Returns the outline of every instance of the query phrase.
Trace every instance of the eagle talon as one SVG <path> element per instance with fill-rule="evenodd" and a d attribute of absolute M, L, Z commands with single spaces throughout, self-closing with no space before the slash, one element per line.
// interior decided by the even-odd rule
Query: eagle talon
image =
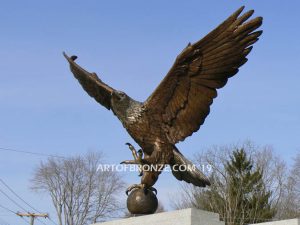
<path fill-rule="evenodd" d="M 125 160 L 120 163 L 121 164 L 141 164 L 135 160 Z"/>
<path fill-rule="evenodd" d="M 144 189 L 143 187 L 144 194 L 147 195 L 148 191 L 149 190 L 145 187 Z"/>
<path fill-rule="evenodd" d="M 129 143 L 125 143 L 125 145 L 127 145 L 131 151 L 134 158 L 137 159 L 137 152 L 134 147 L 134 146 Z"/>
<path fill-rule="evenodd" d="M 157 194 L 157 189 L 153 187 L 150 187 L 147 189 L 155 193 L 156 196 Z"/>
<path fill-rule="evenodd" d="M 127 145 L 131 150 L 131 148 L 134 149 L 133 145 L 128 142 L 124 144 Z"/>
<path fill-rule="evenodd" d="M 126 189 L 126 192 L 125 192 L 128 197 L 128 193 L 135 189 L 140 189 L 144 188 L 144 185 L 142 184 L 134 184 L 130 186 Z"/>
<path fill-rule="evenodd" d="M 137 152 L 136 150 L 133 145 L 132 145 L 129 143 L 125 143 L 125 145 L 129 146 L 130 151 L 131 150 L 134 160 L 127 160 L 120 163 L 123 164 L 135 164 L 139 165 L 138 170 L 139 168 L 139 176 L 142 176 L 143 174 L 142 167 L 141 167 L 143 164 L 143 152 L 140 148 Z"/>
<path fill-rule="evenodd" d="M 128 193 L 135 189 L 143 189 L 145 194 L 145 195 L 149 192 L 147 191 L 151 191 L 155 193 L 156 196 L 157 194 L 157 189 L 153 187 L 146 187 L 145 184 L 134 184 L 130 186 L 126 189 L 126 192 L 125 192 L 128 197 Z"/>

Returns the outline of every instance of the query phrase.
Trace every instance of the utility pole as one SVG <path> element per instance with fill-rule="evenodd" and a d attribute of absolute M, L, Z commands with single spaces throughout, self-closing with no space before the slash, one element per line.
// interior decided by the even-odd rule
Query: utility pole
<path fill-rule="evenodd" d="M 30 225 L 34 225 L 34 221 L 36 217 L 41 217 L 48 218 L 48 214 L 43 214 L 29 213 L 30 212 L 26 213 L 19 213 L 18 211 L 17 215 L 21 217 L 30 217 Z"/>

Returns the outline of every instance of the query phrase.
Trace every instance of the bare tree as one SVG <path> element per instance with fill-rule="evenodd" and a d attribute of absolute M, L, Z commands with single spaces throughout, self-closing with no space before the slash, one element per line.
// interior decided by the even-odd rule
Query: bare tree
<path fill-rule="evenodd" d="M 198 165 L 210 164 L 212 171 L 209 175 L 213 185 L 207 189 L 199 188 L 186 184 L 182 186 L 182 193 L 181 198 L 173 200 L 173 207 L 179 209 L 181 208 L 194 207 L 207 210 L 208 208 L 215 212 L 216 212 L 225 217 L 226 221 L 232 221 L 232 218 L 237 210 L 233 202 L 238 202 L 234 199 L 243 189 L 243 185 L 237 187 L 235 196 L 230 196 L 229 184 L 230 182 L 228 173 L 225 168 L 233 150 L 238 149 L 244 149 L 253 163 L 254 169 L 258 169 L 262 171 L 264 187 L 264 191 L 270 193 L 269 202 L 273 209 L 278 209 L 282 203 L 283 198 L 286 186 L 287 178 L 286 167 L 285 162 L 275 156 L 273 149 L 269 146 L 260 147 L 255 145 L 251 142 L 247 141 L 239 145 L 215 146 L 209 149 L 204 153 L 195 155 L 195 160 Z M 252 207 L 251 212 L 248 209 L 239 219 L 241 224 L 249 217 L 257 218 L 262 217 L 259 203 L 254 206 L 256 207 Z M 208 190 L 210 194 L 208 197 L 207 192 Z"/>
<path fill-rule="evenodd" d="M 31 188 L 36 191 L 48 193 L 51 197 L 54 206 L 56 210 L 59 225 L 84 225 L 96 222 L 112 216 L 120 210 L 120 205 L 117 199 L 117 195 L 123 186 L 120 176 L 113 171 L 101 171 L 97 169 L 102 160 L 102 154 L 98 153 L 88 153 L 87 155 L 68 158 L 49 158 L 46 162 L 42 162 L 35 171 L 32 180 L 32 184 Z"/>
<path fill-rule="evenodd" d="M 288 219 L 293 218 L 300 217 L 300 153 L 298 153 L 298 154 L 294 160 L 294 163 L 290 171 L 289 176 L 286 181 L 285 186 L 284 192 L 283 192 L 281 201 L 279 205 L 278 216 L 279 219 Z"/>

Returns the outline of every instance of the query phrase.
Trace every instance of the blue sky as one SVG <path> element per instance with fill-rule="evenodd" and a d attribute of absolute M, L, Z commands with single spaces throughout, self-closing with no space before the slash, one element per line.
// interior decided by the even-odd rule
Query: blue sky
<path fill-rule="evenodd" d="M 105 152 L 107 163 L 117 163 L 132 156 L 124 143 L 133 142 L 120 123 L 111 113 L 91 99 L 81 88 L 70 72 L 67 63 L 62 55 L 62 51 L 79 56 L 78 63 L 90 71 L 97 72 L 101 79 L 117 89 L 123 90 L 135 99 L 142 101 L 148 97 L 170 68 L 175 58 L 188 43 L 197 41 L 209 32 L 242 5 L 246 5 L 246 10 L 255 9 L 255 15 L 264 17 L 263 36 L 249 56 L 249 60 L 219 93 L 204 124 L 198 132 L 177 146 L 190 158 L 196 153 L 212 145 L 230 144 L 249 139 L 260 145 L 272 145 L 278 155 L 289 163 L 294 155 L 300 151 L 299 134 L 300 123 L 299 64 L 300 58 L 299 31 L 300 19 L 299 11 L 300 1 L 292 0 L 285 3 L 278 0 L 227 1 L 223 0 L 197 1 L 136 1 L 96 1 L 1 1 L 0 16 L 0 69 L 0 147 L 67 156 L 82 154 L 89 150 L 101 151 Z M 33 194 L 29 189 L 30 184 L 29 180 L 34 170 L 45 157 L 0 151 L 0 177 L 8 183 L 20 195 L 42 211 L 53 213 L 48 197 Z M 163 174 L 156 185 L 159 191 L 159 197 L 168 208 L 168 194 L 175 194 L 180 184 L 169 174 Z M 11 224 L 22 224 L 22 220 L 0 209 L 0 217 Z M 0 203 L 14 210 L 20 210 L 6 199 L 0 195 Z M 125 175 L 130 183 L 139 182 L 136 174 Z"/>

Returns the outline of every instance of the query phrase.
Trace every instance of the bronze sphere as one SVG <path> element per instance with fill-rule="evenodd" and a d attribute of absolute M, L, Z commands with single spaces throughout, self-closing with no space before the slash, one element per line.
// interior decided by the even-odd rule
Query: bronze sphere
<path fill-rule="evenodd" d="M 144 189 L 136 189 L 132 191 L 131 192 L 127 199 L 127 207 L 130 213 L 133 214 L 152 214 L 157 210 L 158 204 L 158 200 L 156 196 L 152 191 L 148 190 L 145 193 Z"/>

